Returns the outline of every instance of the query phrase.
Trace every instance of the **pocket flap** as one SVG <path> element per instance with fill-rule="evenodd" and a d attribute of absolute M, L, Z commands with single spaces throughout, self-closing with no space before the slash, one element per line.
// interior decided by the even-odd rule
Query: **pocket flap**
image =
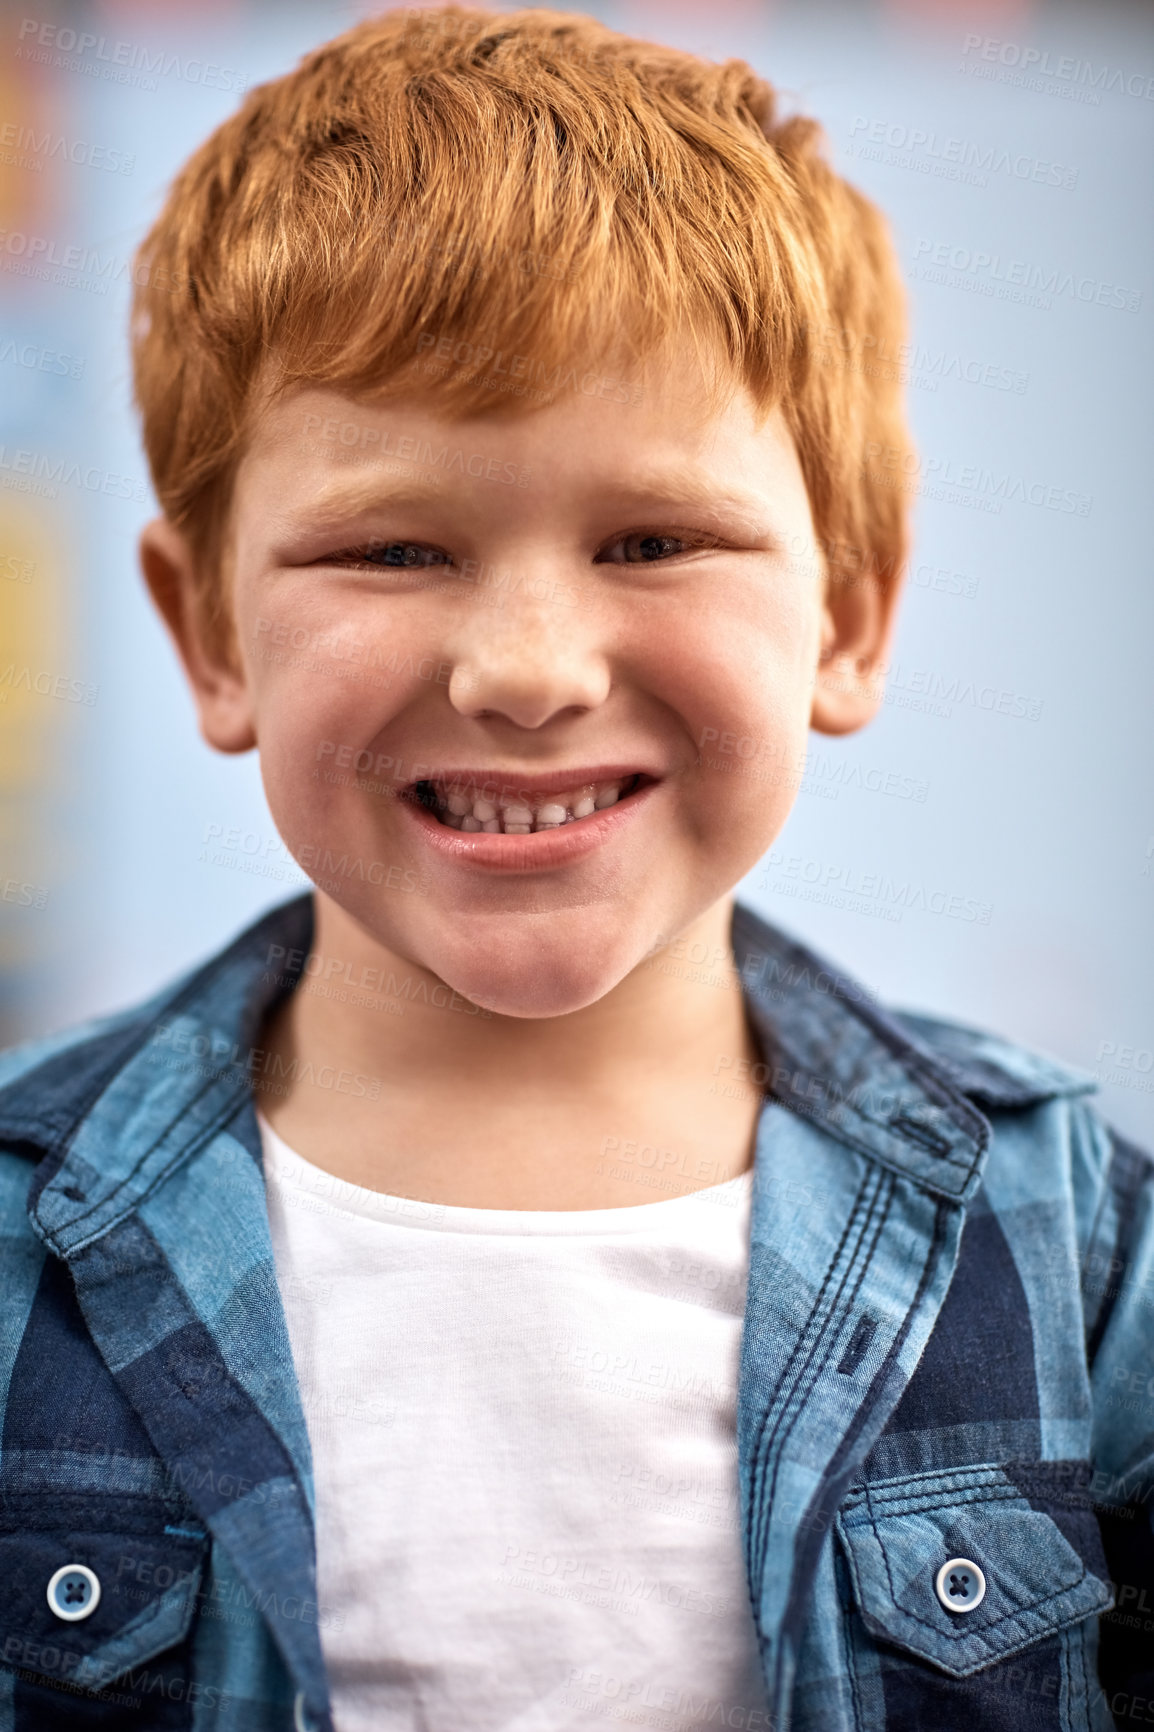
<path fill-rule="evenodd" d="M 1114 1601 L 1095 1516 L 1068 1464 L 990 1465 L 881 1481 L 849 1494 L 836 1521 L 861 1616 L 872 1633 L 906 1649 L 953 1677 L 965 1677 L 1109 1606 Z M 939 1574 L 951 1561 L 976 1567 Z"/>
<path fill-rule="evenodd" d="M 50 1519 L 46 1521 L 44 1502 L 8 1497 L 0 1507 L 0 1662 L 9 1667 L 97 1691 L 185 1638 L 193 1618 L 209 1541 L 202 1528 L 179 1523 L 169 1507 L 138 1498 L 61 1497 L 53 1496 Z"/>

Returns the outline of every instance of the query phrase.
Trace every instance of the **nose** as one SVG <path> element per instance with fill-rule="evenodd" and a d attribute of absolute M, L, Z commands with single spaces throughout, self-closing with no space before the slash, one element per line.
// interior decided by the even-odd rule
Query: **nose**
<path fill-rule="evenodd" d="M 592 637 L 589 621 L 575 618 L 578 609 L 561 600 L 502 600 L 507 604 L 474 621 L 453 655 L 448 697 L 459 714 L 474 719 L 501 717 L 523 729 L 537 729 L 566 712 L 585 712 L 600 706 L 608 696 L 612 682 L 608 658 Z M 561 588 L 559 596 L 572 595 Z"/>

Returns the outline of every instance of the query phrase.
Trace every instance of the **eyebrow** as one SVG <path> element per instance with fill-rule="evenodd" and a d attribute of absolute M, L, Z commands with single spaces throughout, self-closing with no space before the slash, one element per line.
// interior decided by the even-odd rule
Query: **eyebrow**
<path fill-rule="evenodd" d="M 598 503 L 619 504 L 620 509 L 642 511 L 648 506 L 675 508 L 684 507 L 699 517 L 713 522 L 720 531 L 737 520 L 746 534 L 765 539 L 774 535 L 764 502 L 752 494 L 711 486 L 696 473 L 664 469 L 645 472 L 601 486 L 597 495 Z M 332 532 L 351 520 L 378 510 L 402 510 L 446 501 L 447 493 L 441 484 L 399 480 L 394 487 L 379 475 L 324 488 L 315 497 L 287 510 L 280 528 L 286 539 Z"/>
<path fill-rule="evenodd" d="M 321 533 L 338 527 L 348 519 L 359 517 L 379 508 L 403 509 L 445 499 L 445 489 L 438 483 L 400 482 L 392 488 L 381 478 L 356 484 L 327 488 L 298 507 L 290 507 L 284 516 L 283 527 L 288 534 Z"/>
<path fill-rule="evenodd" d="M 700 516 L 714 520 L 720 529 L 737 518 L 747 531 L 764 537 L 773 533 L 768 517 L 767 502 L 750 493 L 709 485 L 697 472 L 663 469 L 633 475 L 627 479 L 611 483 L 600 492 L 599 498 L 612 502 L 618 499 L 624 508 L 635 499 L 642 503 L 674 507 L 683 506 Z"/>

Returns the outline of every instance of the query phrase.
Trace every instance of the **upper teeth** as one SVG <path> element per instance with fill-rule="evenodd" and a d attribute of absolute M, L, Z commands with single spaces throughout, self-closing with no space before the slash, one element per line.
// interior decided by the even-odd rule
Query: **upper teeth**
<path fill-rule="evenodd" d="M 619 778 L 608 781 L 585 785 L 534 800 L 524 795 L 490 791 L 475 796 L 458 787 L 432 786 L 435 813 L 442 824 L 467 832 L 526 834 L 562 826 L 608 808 L 617 802 L 626 783 L 634 778 Z"/>

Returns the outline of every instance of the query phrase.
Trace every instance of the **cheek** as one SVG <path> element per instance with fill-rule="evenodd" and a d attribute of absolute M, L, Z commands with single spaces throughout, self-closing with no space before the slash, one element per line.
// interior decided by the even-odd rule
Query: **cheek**
<path fill-rule="evenodd" d="M 322 774 L 323 770 L 349 769 L 353 755 L 365 744 L 356 731 L 357 715 L 348 702 L 352 688 L 332 674 L 297 671 L 268 685 L 258 704 L 258 738 L 266 779 L 313 805 L 324 804 L 323 790 L 330 785 Z M 368 717 L 360 717 L 362 731 Z"/>
<path fill-rule="evenodd" d="M 413 683 L 382 668 L 317 658 L 312 668 L 278 666 L 262 686 L 257 703 L 257 729 L 261 771 L 272 815 L 287 841 L 305 843 L 342 834 L 364 841 L 388 820 L 392 798 L 411 777 L 413 767 L 391 756 L 387 730 L 396 713 L 414 699 Z"/>
<path fill-rule="evenodd" d="M 348 769 L 356 755 L 368 748 L 404 702 L 406 643 L 398 641 L 395 630 L 382 630 L 382 609 L 359 606 L 357 598 L 301 580 L 277 584 L 274 594 L 253 607 L 246 622 L 258 741 L 266 785 L 294 791 L 295 797 L 322 804 L 325 784 L 316 774 L 327 767 Z"/>
<path fill-rule="evenodd" d="M 730 822 L 739 822 L 743 806 L 757 807 L 756 823 L 771 820 L 780 804 L 787 811 L 801 776 L 809 722 L 818 625 L 815 610 L 805 607 L 769 609 L 762 592 L 751 589 L 727 612 L 702 608 L 692 628 L 665 639 L 655 665 L 661 668 L 662 695 L 679 716 L 695 747 L 701 797 L 712 814 L 723 810 Z"/>

